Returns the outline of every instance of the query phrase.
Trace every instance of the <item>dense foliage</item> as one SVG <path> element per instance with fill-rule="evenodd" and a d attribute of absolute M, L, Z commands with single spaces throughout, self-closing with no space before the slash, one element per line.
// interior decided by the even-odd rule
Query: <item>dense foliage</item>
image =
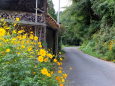
<path fill-rule="evenodd" d="M 54 55 L 53 55 L 48 51 L 42 47 L 42 43 L 37 40 L 39 39 L 36 35 L 35 37 L 33 32 L 26 33 L 23 29 L 19 30 L 15 27 L 18 27 L 18 24 L 16 24 L 19 20 L 19 18 L 16 18 L 16 20 L 15 24 L 11 24 L 4 22 L 4 19 L 1 19 L 0 22 L 0 86 L 64 86 L 64 83 L 67 76 L 62 70 L 62 66 L 61 68 L 62 62 L 60 61 L 64 60 L 62 58 L 58 58 L 58 61 L 57 58 L 53 59 Z"/>
<path fill-rule="evenodd" d="M 75 45 L 82 44 L 82 50 L 83 50 L 88 53 L 89 52 L 95 52 L 95 54 L 103 57 L 104 59 L 109 60 L 114 60 L 115 58 L 115 23 L 115 0 L 73 0 L 73 4 L 64 11 L 61 16 L 61 20 L 64 25 L 65 25 L 66 29 L 65 34 L 64 32 L 63 39 L 64 39 L 63 43 L 69 45 Z"/>
<path fill-rule="evenodd" d="M 53 1 L 52 0 L 48 0 L 48 13 L 56 20 L 57 19 L 56 14 L 54 7 Z"/>

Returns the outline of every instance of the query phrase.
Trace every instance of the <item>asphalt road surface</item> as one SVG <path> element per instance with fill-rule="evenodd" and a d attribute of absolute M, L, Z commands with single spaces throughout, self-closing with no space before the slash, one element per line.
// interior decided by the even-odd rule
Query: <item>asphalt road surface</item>
<path fill-rule="evenodd" d="M 69 73 L 69 75 L 67 81 L 67 86 L 115 86 L 115 64 L 110 62 L 104 61 L 96 58 L 89 55 L 85 54 L 78 49 L 79 48 L 73 47 L 67 47 L 63 49 L 66 53 L 65 52 L 65 57 L 64 64 L 63 64 L 65 72 Z"/>

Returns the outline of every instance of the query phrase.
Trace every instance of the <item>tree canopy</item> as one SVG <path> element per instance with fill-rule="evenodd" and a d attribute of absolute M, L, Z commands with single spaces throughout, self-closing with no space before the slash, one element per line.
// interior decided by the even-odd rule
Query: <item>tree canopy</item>
<path fill-rule="evenodd" d="M 48 12 L 56 21 L 57 16 L 56 18 L 56 15 L 53 2 L 51 1 L 53 0 L 48 0 Z"/>
<path fill-rule="evenodd" d="M 68 45 L 72 45 L 85 44 L 85 46 L 86 46 L 92 47 L 92 51 L 93 50 L 106 56 L 108 55 L 109 56 L 112 58 L 114 57 L 115 59 L 115 55 L 111 53 L 115 52 L 114 44 L 112 45 L 110 45 L 110 42 L 114 40 L 115 40 L 115 0 L 73 0 L 73 2 L 71 6 L 67 7 L 67 8 L 61 15 L 61 21 L 65 27 L 66 31 L 65 32 L 63 35 L 63 43 Z M 110 51 L 108 47 L 109 47 L 112 46 L 112 50 Z M 112 56 L 109 55 L 112 54 Z"/>

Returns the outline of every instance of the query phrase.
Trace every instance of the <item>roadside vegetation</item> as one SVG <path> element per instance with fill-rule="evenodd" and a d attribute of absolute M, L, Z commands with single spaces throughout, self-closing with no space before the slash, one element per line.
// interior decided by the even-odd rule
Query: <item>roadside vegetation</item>
<path fill-rule="evenodd" d="M 64 26 L 65 26 L 65 30 L 66 30 L 64 34 L 63 35 L 63 40 L 62 40 L 64 45 L 80 45 L 82 50 L 87 53 L 94 56 L 98 57 L 105 60 L 114 61 L 115 63 L 115 0 L 73 0 L 73 2 L 71 6 L 67 7 L 65 11 L 61 13 L 61 21 Z"/>
<path fill-rule="evenodd" d="M 16 18 L 16 22 L 13 24 L 6 23 L 3 18 L 0 21 L 0 86 L 64 86 L 66 78 L 67 78 L 67 74 L 63 72 L 63 68 L 61 67 L 63 58 L 61 57 L 55 58 L 53 57 L 57 57 L 51 53 L 50 52 L 52 51 L 49 51 L 44 48 L 43 49 L 42 43 L 37 40 L 39 39 L 36 35 L 35 37 L 33 32 L 25 32 L 24 29 L 17 29 L 18 25 L 19 24 L 17 24 L 20 19 L 18 18 Z M 27 28 L 30 29 L 32 28 Z"/>

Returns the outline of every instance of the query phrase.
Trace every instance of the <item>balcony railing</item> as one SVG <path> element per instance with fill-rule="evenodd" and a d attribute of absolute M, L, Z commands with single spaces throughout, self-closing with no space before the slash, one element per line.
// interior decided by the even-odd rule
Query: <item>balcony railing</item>
<path fill-rule="evenodd" d="M 42 13 L 40 14 L 39 12 L 37 19 L 37 24 L 35 21 L 35 15 L 36 17 L 35 13 L 23 12 L 12 11 L 8 11 L 0 10 L 0 18 L 4 18 L 7 22 L 14 22 L 16 18 L 20 18 L 20 19 L 19 23 L 26 24 L 40 25 L 45 25 L 44 15 Z"/>

